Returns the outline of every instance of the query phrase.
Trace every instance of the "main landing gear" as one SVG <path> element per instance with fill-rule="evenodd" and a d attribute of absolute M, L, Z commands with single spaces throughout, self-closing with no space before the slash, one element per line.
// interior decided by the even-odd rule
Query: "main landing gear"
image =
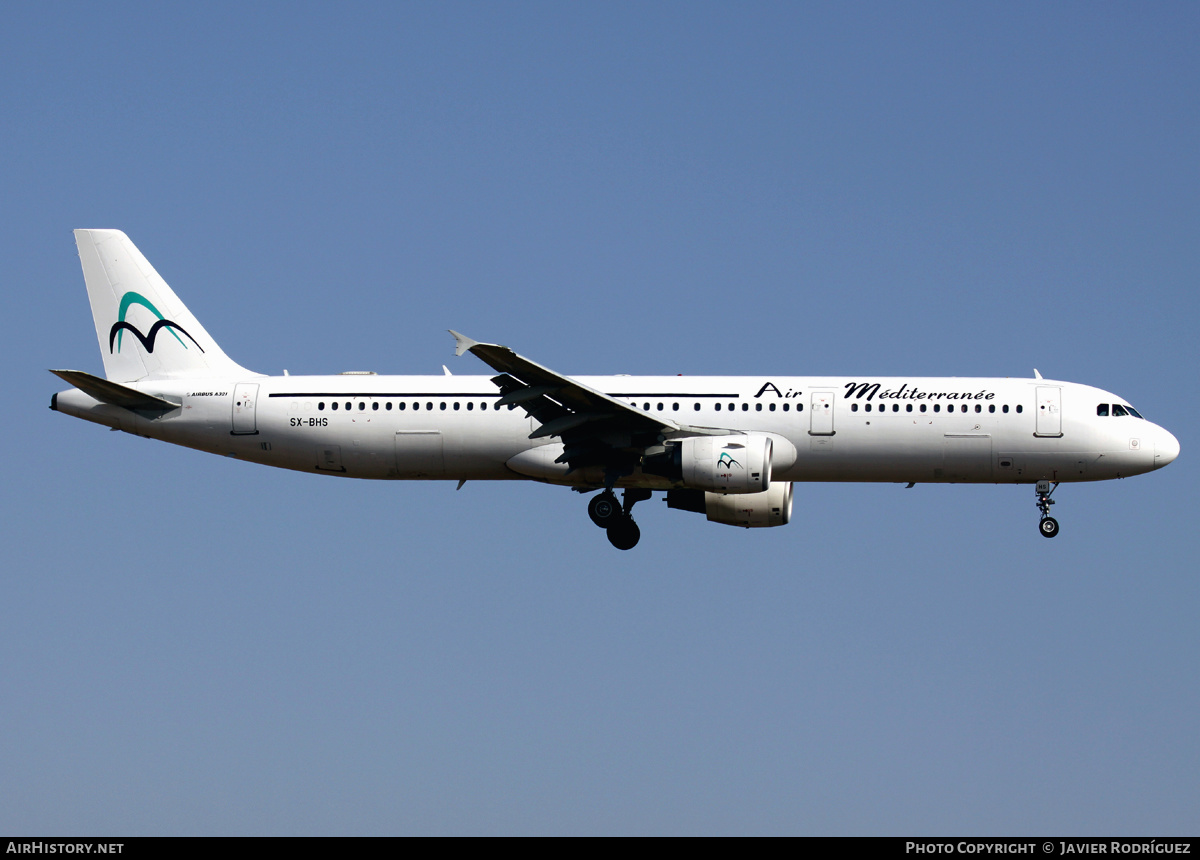
<path fill-rule="evenodd" d="M 1049 507 L 1056 502 L 1050 497 L 1059 484 L 1055 482 L 1052 488 L 1050 481 L 1039 481 L 1036 485 L 1036 503 L 1041 513 L 1041 518 L 1039 524 L 1039 531 L 1044 537 L 1053 538 L 1059 534 L 1059 526 L 1057 520 L 1049 515 Z"/>
<path fill-rule="evenodd" d="M 640 529 L 629 513 L 636 502 L 649 499 L 652 495 L 650 490 L 630 488 L 624 491 L 623 505 L 618 502 L 614 493 L 607 489 L 591 499 L 588 506 L 588 515 L 596 525 L 606 530 L 609 541 L 615 547 L 621 550 L 630 550 L 640 541 Z"/>

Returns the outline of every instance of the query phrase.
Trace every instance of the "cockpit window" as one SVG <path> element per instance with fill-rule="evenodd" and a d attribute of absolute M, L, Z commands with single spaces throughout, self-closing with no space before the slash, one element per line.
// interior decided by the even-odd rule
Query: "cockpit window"
<path fill-rule="evenodd" d="M 1112 411 L 1113 416 L 1116 417 L 1128 416 L 1128 413 L 1122 405 L 1118 404 L 1113 404 Z"/>
<path fill-rule="evenodd" d="M 1097 405 L 1097 417 L 1109 417 L 1109 404 L 1105 403 Z"/>
<path fill-rule="evenodd" d="M 1132 416 L 1142 419 L 1143 417 L 1131 406 L 1127 406 L 1125 407 Z"/>

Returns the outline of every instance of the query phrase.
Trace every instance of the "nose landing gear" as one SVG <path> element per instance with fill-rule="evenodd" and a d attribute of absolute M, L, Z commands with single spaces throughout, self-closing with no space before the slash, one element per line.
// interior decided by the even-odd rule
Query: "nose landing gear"
<path fill-rule="evenodd" d="M 1050 497 L 1059 484 L 1055 482 L 1052 488 L 1050 481 L 1038 481 L 1036 487 L 1036 503 L 1041 515 L 1039 530 L 1044 537 L 1053 538 L 1059 533 L 1059 525 L 1056 519 L 1049 515 L 1049 508 L 1056 502 Z"/>
<path fill-rule="evenodd" d="M 630 513 L 635 503 L 651 498 L 651 490 L 631 488 L 624 491 L 623 505 L 618 503 L 614 493 L 607 489 L 591 499 L 588 506 L 588 515 L 596 525 L 606 530 L 609 541 L 616 549 L 627 550 L 632 549 L 640 541 L 640 529 L 632 518 Z"/>

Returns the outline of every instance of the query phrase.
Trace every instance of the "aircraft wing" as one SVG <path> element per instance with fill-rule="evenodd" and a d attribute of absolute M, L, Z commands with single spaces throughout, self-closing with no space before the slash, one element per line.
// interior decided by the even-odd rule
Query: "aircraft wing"
<path fill-rule="evenodd" d="M 491 380 L 502 391 L 496 405 L 521 406 L 540 426 L 529 435 L 531 439 L 557 435 L 563 440 L 565 452 L 557 461 L 568 463 L 573 470 L 590 466 L 600 466 L 626 475 L 648 450 L 661 445 L 663 438 L 697 431 L 665 418 L 652 415 L 534 362 L 501 345 L 481 343 L 451 330 L 456 342 L 456 355 L 469 351 L 500 373 Z"/>

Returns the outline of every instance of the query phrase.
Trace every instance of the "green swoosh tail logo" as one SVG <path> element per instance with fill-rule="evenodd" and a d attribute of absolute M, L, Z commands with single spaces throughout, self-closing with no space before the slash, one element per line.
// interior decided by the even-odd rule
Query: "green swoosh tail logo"
<path fill-rule="evenodd" d="M 147 351 L 152 353 L 156 336 L 161 329 L 166 328 L 186 350 L 188 346 L 179 335 L 180 332 L 193 342 L 203 354 L 204 350 L 187 331 L 173 321 L 165 319 L 161 312 L 145 297 L 133 290 L 123 295 L 119 304 L 118 321 L 110 328 L 110 353 L 114 351 L 114 338 L 115 340 L 115 351 L 120 351 L 124 330 L 128 329 L 137 337 Z M 126 320 L 127 313 L 132 305 L 140 305 L 148 309 L 157 319 L 147 335 L 143 335 L 138 329 Z"/>

